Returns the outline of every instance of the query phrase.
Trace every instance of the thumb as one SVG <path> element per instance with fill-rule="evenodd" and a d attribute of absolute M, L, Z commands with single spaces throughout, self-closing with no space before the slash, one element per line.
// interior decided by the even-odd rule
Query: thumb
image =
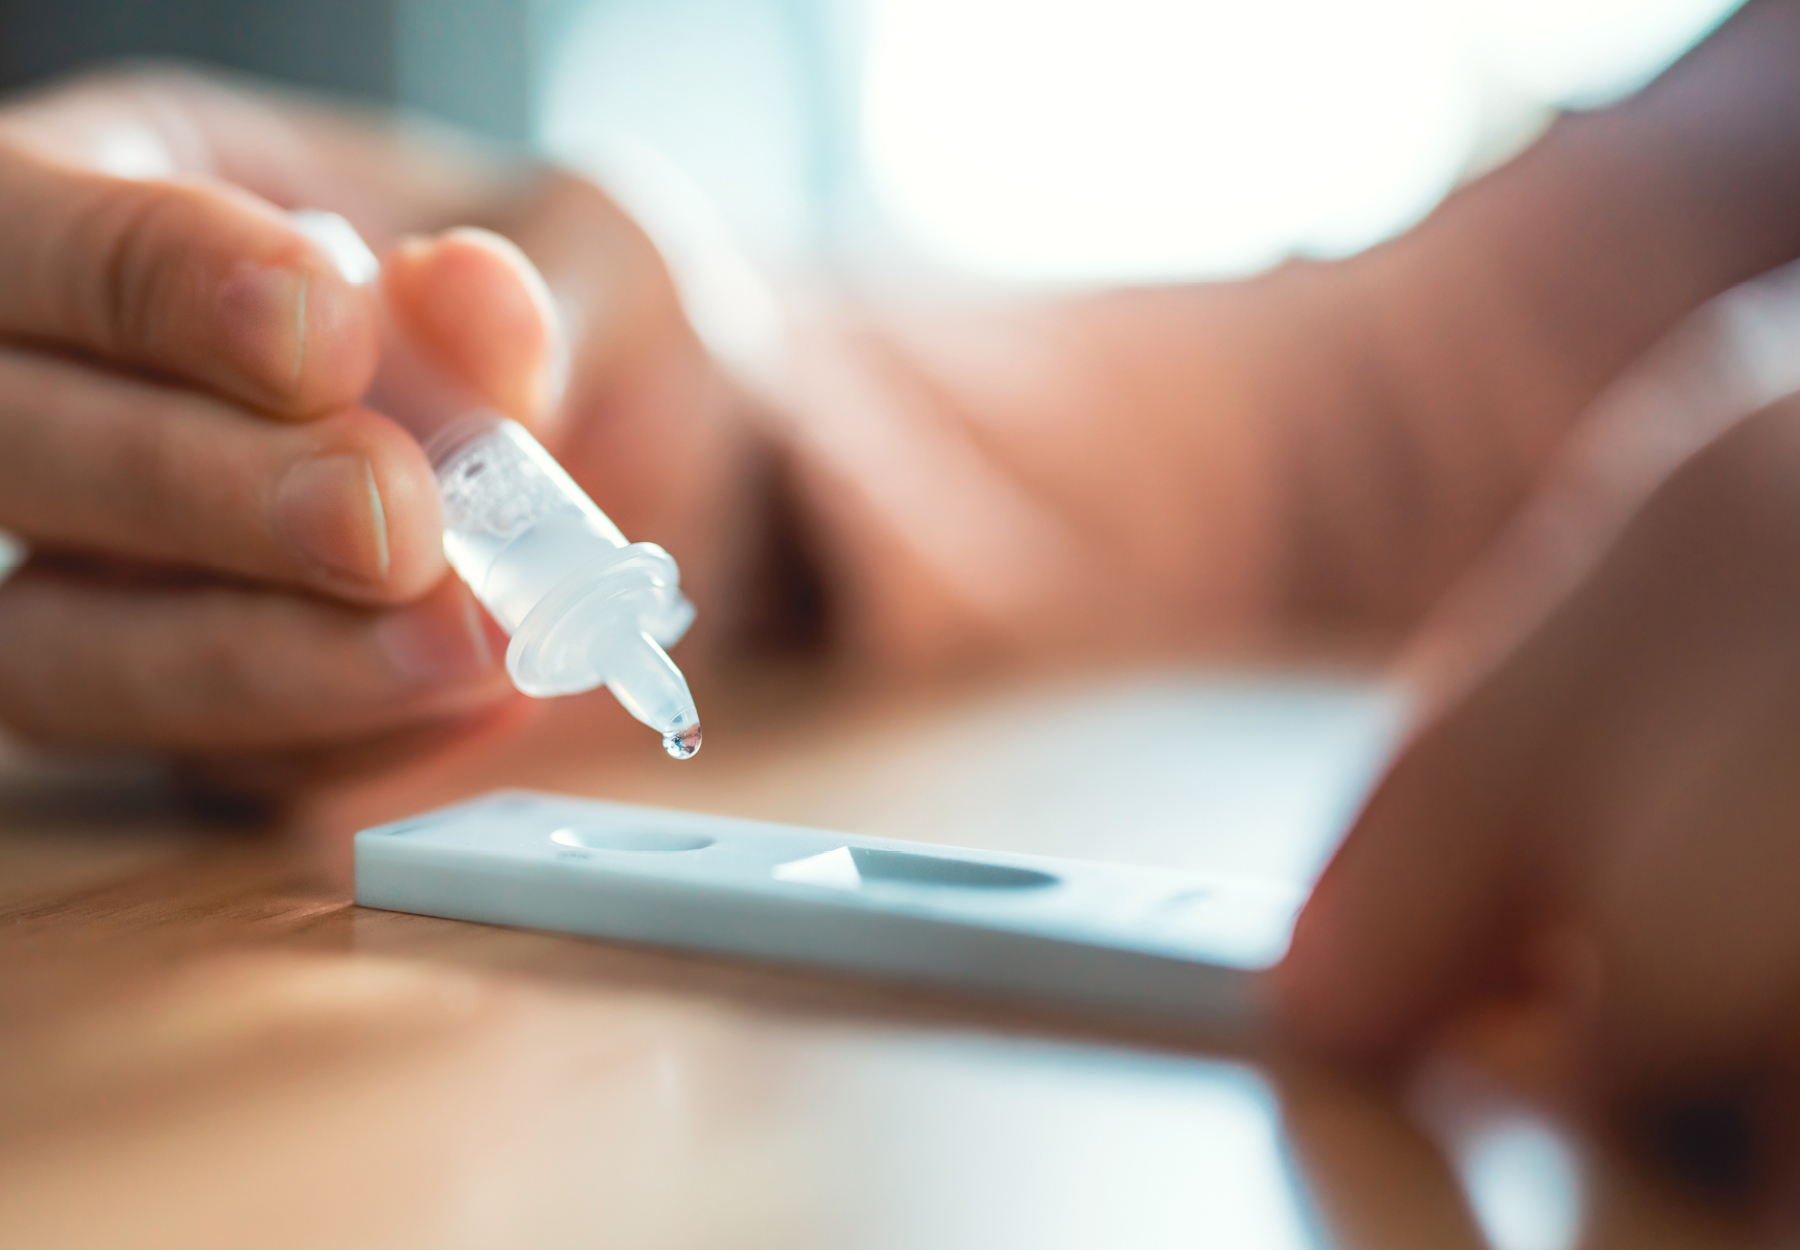
<path fill-rule="evenodd" d="M 1424 1040 L 1431 1028 L 1485 990 L 1507 969 L 1504 948 L 1517 933 L 1532 902 L 1523 895 L 1521 814 L 1514 805 L 1505 741 L 1490 707 L 1479 697 L 1428 728 L 1408 747 L 1382 782 L 1315 889 L 1297 925 L 1289 954 L 1274 972 L 1275 1003 L 1280 1017 L 1307 1042 L 1349 1058 L 1379 1062 L 1401 1058 Z"/>
<path fill-rule="evenodd" d="M 566 351 L 553 300 L 537 269 L 515 245 L 495 233 L 475 228 L 458 228 L 433 237 L 408 239 L 392 251 L 383 262 L 381 286 L 389 318 L 414 349 L 469 393 L 469 398 L 540 431 L 560 399 L 566 372 Z"/>

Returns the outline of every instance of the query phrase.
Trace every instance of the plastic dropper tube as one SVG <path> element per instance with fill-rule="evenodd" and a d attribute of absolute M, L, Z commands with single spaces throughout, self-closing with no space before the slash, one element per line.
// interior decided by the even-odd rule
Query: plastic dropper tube
<path fill-rule="evenodd" d="M 526 429 L 474 401 L 412 346 L 395 318 L 384 309 L 383 359 L 371 402 L 417 436 L 436 474 L 444 524 L 444 548 L 450 564 L 510 637 L 506 660 L 513 682 L 524 694 L 541 697 L 578 693 L 605 684 L 633 716 L 661 734 L 668 754 L 686 760 L 702 745 L 698 714 L 685 679 L 664 650 L 682 638 L 695 616 L 692 603 L 681 593 L 677 566 L 667 552 L 652 543 L 631 543 Z M 377 273 L 376 260 L 350 224 L 336 215 L 307 210 L 292 215 L 297 226 L 332 256 L 347 275 Z"/>
<path fill-rule="evenodd" d="M 663 649 L 682 638 L 694 616 L 692 604 L 681 592 L 674 560 L 656 544 L 632 544 L 521 425 L 489 413 L 473 413 L 447 426 L 424 442 L 440 487 L 446 557 L 511 639 L 506 664 L 517 688 L 538 697 L 575 693 L 606 684 L 632 715 L 661 734 L 669 754 L 688 759 L 700 746 L 699 718 L 685 679 Z"/>

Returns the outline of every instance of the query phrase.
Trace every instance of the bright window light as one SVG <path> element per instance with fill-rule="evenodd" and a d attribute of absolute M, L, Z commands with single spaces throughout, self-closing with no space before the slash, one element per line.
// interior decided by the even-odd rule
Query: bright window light
<path fill-rule="evenodd" d="M 1258 269 L 1290 254 L 1344 255 L 1393 234 L 1429 211 L 1491 140 L 1493 108 L 1591 102 L 1628 90 L 1667 64 L 1733 6 L 1720 0 L 1259 0 L 871 0 L 863 121 L 864 156 L 878 203 L 914 250 L 952 269 L 988 279 L 1074 283 L 1232 275 Z"/>
<path fill-rule="evenodd" d="M 1735 0 L 1542 0 L 1469 0 L 1476 50 L 1490 69 L 1518 90 L 1547 102 L 1583 107 L 1609 102 L 1641 86 L 1702 37 L 1737 5 Z"/>

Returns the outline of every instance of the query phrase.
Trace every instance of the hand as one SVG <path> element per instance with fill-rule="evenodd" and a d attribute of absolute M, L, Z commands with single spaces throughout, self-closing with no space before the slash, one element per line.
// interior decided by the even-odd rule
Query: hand
<path fill-rule="evenodd" d="M 1745 1126 L 1717 1109 L 1781 1118 L 1791 1113 L 1800 1005 L 1800 577 L 1800 401 L 1788 400 L 1743 423 L 1694 458 L 1655 494 L 1590 577 L 1528 639 L 1416 737 L 1384 780 L 1310 900 L 1277 981 L 1282 1012 L 1302 1035 L 1338 1054 L 1389 1062 L 1417 1051 L 1460 1012 L 1509 988 L 1548 995 L 1575 1038 L 1579 1064 L 1573 1084 L 1600 1121 L 1636 1130 L 1693 1127 L 1696 1106 L 1714 1147 Z M 1689 1163 L 1717 1169 L 1724 1162 L 1714 1153 Z M 1683 1150 L 1680 1131 L 1663 1146 Z"/>
<path fill-rule="evenodd" d="M 632 535 L 671 545 L 704 600 L 703 518 L 728 495 L 730 399 L 687 327 L 654 249 L 602 194 L 573 178 L 510 165 L 299 103 L 249 96 L 181 75 L 87 81 L 0 112 L 0 201 L 10 224 L 0 255 L 0 526 L 25 538 L 35 559 L 0 590 L 0 724 L 34 741 L 79 748 L 144 748 L 187 757 L 307 756 L 425 740 L 510 700 L 498 635 L 443 563 L 434 482 L 413 439 L 359 402 L 377 360 L 373 291 L 350 284 L 289 223 L 282 208 L 341 209 L 390 257 L 387 288 L 427 342 L 489 400 L 593 468 L 585 483 Z M 566 361 L 556 359 L 543 315 L 546 289 L 521 253 L 478 231 L 396 242 L 400 233 L 480 220 L 507 229 L 544 260 L 548 289 L 582 325 Z"/>

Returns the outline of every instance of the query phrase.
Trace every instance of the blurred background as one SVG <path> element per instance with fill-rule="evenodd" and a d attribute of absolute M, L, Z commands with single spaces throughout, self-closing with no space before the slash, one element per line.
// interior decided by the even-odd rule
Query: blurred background
<path fill-rule="evenodd" d="M 1729 0 L 833 0 L 0 0 L 0 87 L 14 90 L 107 57 L 175 57 L 394 103 L 537 149 L 669 211 L 724 227 L 755 256 L 816 261 L 872 278 L 1057 286 L 1240 275 L 1293 255 L 1351 253 L 1408 226 L 1458 183 L 1525 145 L 1559 109 L 1597 106 L 1632 91 L 1737 7 Z"/>

